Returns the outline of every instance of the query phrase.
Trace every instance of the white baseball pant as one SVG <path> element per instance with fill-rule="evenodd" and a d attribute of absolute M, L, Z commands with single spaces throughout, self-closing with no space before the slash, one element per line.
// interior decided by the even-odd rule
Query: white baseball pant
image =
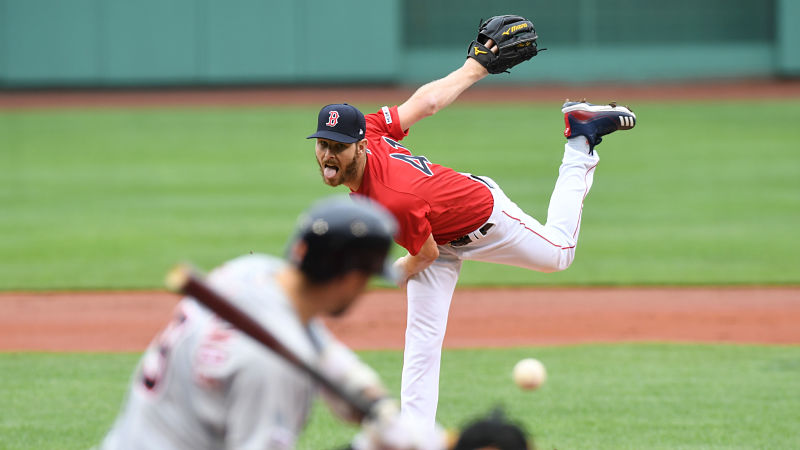
<path fill-rule="evenodd" d="M 584 137 L 576 137 L 568 140 L 548 210 L 547 223 L 543 225 L 522 210 L 508 198 L 494 181 L 486 177 L 479 177 L 489 185 L 494 199 L 493 211 L 487 223 L 495 224 L 485 236 L 478 231 L 471 233 L 472 242 L 459 248 L 447 244 L 439 246 L 440 256 L 430 267 L 410 278 L 407 287 L 408 306 L 401 394 L 401 413 L 434 427 L 438 402 L 440 361 L 450 305 L 463 260 L 473 260 L 517 266 L 543 272 L 552 272 L 567 269 L 573 260 L 580 227 L 583 202 L 592 185 L 594 170 L 599 160 L 597 153 L 589 156 L 589 146 Z"/>

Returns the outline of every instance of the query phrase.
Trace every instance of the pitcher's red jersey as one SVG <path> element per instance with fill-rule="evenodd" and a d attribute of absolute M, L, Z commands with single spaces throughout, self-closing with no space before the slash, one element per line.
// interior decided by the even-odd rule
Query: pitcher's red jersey
<path fill-rule="evenodd" d="M 362 182 L 355 194 L 363 195 L 377 201 L 388 209 L 397 219 L 400 228 L 395 241 L 414 255 L 418 253 L 428 236 L 432 234 L 437 244 L 444 244 L 476 230 L 488 220 L 493 208 L 493 198 L 487 186 L 481 182 L 451 169 L 431 162 L 425 156 L 414 156 L 411 151 L 399 143 L 408 134 L 408 130 L 402 130 L 396 106 L 382 108 L 377 112 L 366 116 L 367 161 Z"/>

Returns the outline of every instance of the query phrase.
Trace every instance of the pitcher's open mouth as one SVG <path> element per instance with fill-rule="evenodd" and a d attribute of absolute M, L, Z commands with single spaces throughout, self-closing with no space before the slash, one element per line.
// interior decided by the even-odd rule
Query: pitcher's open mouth
<path fill-rule="evenodd" d="M 330 179 L 336 176 L 336 175 L 339 171 L 338 167 L 333 165 L 325 164 L 323 167 L 323 174 L 325 178 Z"/>

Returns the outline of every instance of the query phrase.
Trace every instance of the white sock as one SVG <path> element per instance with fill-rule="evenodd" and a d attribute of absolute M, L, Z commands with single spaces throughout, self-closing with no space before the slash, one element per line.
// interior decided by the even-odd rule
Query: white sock
<path fill-rule="evenodd" d="M 578 136 L 567 138 L 567 146 L 572 149 L 586 154 L 588 155 L 590 151 L 590 147 L 587 138 L 581 135 Z"/>

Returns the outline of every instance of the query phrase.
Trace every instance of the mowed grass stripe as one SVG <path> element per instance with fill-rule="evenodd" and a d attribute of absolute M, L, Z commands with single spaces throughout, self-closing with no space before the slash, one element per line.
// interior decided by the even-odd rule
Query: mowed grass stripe
<path fill-rule="evenodd" d="M 800 447 L 800 403 L 800 347 L 667 344 L 596 345 L 444 351 L 438 421 L 454 429 L 498 406 L 535 436 L 538 448 L 657 449 L 691 448 L 696 449 L 747 448 L 779 449 Z M 0 430 L 4 448 L 87 448 L 99 442 L 119 410 L 131 375 L 139 354 L 22 354 L 0 354 Z M 298 444 L 299 449 L 336 448 L 347 442 L 357 429 L 337 421 L 322 404 L 315 405 L 310 424 Z M 539 358 L 548 368 L 548 382 L 536 392 L 521 392 L 512 383 L 510 373 L 515 361 L 531 356 Z M 360 352 L 363 359 L 378 370 L 393 395 L 398 395 L 403 354 L 397 351 Z"/>
<path fill-rule="evenodd" d="M 0 113 L 0 196 L 3 206 L 0 223 L 0 289 L 109 289 L 159 287 L 162 274 L 176 261 L 190 259 L 206 269 L 249 250 L 281 254 L 298 213 L 316 199 L 333 193 L 346 194 L 346 188 L 331 189 L 321 184 L 311 142 L 304 138 L 315 127 L 316 108 L 267 107 L 230 109 L 17 111 Z M 608 136 L 598 148 L 601 158 L 593 189 L 585 203 L 580 241 L 574 266 L 562 273 L 547 274 L 470 262 L 463 268 L 462 285 L 494 285 L 761 284 L 795 284 L 800 282 L 800 241 L 794 237 L 800 218 L 800 130 L 792 121 L 800 115 L 800 101 L 753 101 L 733 102 L 633 105 L 639 120 L 636 129 Z M 530 214 L 544 222 L 563 147 L 563 120 L 557 105 L 456 105 L 416 125 L 404 144 L 431 161 L 493 178 Z M 357 105 L 369 113 L 379 105 Z"/>

